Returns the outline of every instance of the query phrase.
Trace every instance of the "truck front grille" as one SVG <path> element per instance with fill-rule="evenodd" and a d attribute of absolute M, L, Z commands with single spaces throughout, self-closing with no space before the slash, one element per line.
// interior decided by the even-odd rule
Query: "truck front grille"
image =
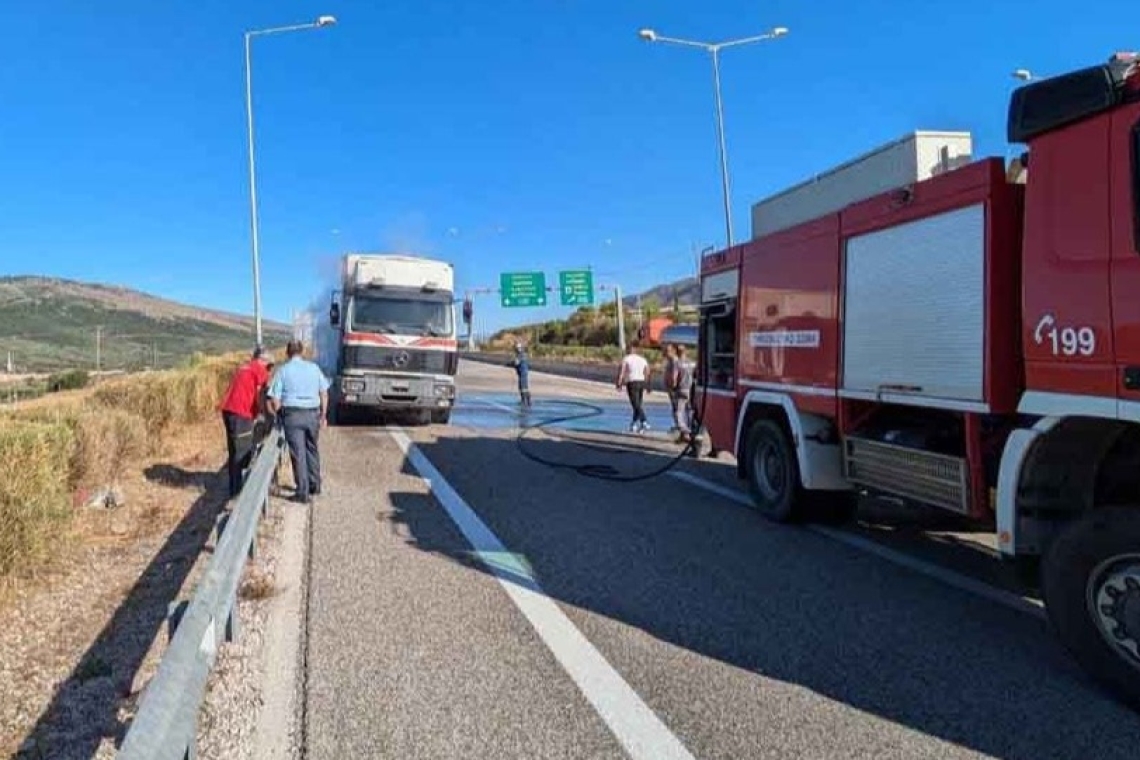
<path fill-rule="evenodd" d="M 344 369 L 374 369 L 401 372 L 421 372 L 454 375 L 458 356 L 454 352 L 372 346 L 353 345 L 344 347 Z"/>

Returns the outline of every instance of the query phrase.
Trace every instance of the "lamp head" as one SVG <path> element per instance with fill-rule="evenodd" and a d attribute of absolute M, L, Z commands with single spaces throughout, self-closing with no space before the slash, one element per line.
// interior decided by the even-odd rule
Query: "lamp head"
<path fill-rule="evenodd" d="M 776 27 L 771 30 L 770 35 L 773 37 L 781 37 L 787 35 L 790 30 L 786 27 Z"/>
<path fill-rule="evenodd" d="M 1014 71 L 1011 75 L 1017 79 L 1028 82 L 1034 78 L 1032 72 L 1027 69 L 1022 68 Z"/>
<path fill-rule="evenodd" d="M 638 34 L 641 39 L 650 42 L 655 42 L 657 38 L 656 32 L 653 29 L 645 28 L 640 30 Z"/>
<path fill-rule="evenodd" d="M 333 26 L 337 23 L 336 18 L 331 15 L 323 15 L 317 18 L 316 25 L 319 27 Z"/>

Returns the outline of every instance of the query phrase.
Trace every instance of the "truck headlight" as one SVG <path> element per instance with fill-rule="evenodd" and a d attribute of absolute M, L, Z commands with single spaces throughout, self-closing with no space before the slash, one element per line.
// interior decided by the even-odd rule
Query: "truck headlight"
<path fill-rule="evenodd" d="M 451 398 L 454 394 L 454 386 L 447 384 L 437 384 L 434 388 L 435 395 L 438 397 Z"/>
<path fill-rule="evenodd" d="M 349 392 L 363 392 L 365 388 L 365 383 L 361 380 L 344 380 L 342 386 L 344 391 Z"/>

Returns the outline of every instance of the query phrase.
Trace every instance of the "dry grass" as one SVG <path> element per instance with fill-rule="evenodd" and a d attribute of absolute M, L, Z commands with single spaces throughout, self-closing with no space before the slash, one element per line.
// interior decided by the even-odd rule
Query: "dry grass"
<path fill-rule="evenodd" d="M 135 414 L 119 409 L 104 409 L 84 412 L 77 419 L 75 430 L 75 440 L 71 460 L 71 484 L 82 489 L 89 489 L 120 482 L 127 466 L 145 453 L 147 442 L 147 432 L 144 420 Z"/>
<path fill-rule="evenodd" d="M 74 441 L 73 432 L 67 425 L 16 420 L 0 426 L 0 459 L 5 465 L 6 475 L 0 479 L 0 583 L 16 576 L 31 576 L 51 558 L 52 550 L 67 536 L 71 512 L 68 478 L 68 460 Z"/>
<path fill-rule="evenodd" d="M 239 357 L 205 360 L 190 368 L 130 376 L 102 383 L 90 391 L 53 395 L 0 416 L 0 458 L 7 473 L 0 481 L 0 587 L 31 576 L 43 567 L 62 538 L 70 534 L 76 507 L 92 490 L 118 484 L 144 454 L 157 455 L 170 446 L 175 431 L 208 419 L 216 408 Z"/>

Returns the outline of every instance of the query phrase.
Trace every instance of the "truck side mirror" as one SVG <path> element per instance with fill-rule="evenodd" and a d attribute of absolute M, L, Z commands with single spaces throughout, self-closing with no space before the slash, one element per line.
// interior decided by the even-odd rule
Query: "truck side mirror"
<path fill-rule="evenodd" d="M 330 307 L 329 315 L 330 319 L 330 324 L 333 326 L 339 326 L 340 320 L 340 311 L 339 304 L 333 302 Z"/>

